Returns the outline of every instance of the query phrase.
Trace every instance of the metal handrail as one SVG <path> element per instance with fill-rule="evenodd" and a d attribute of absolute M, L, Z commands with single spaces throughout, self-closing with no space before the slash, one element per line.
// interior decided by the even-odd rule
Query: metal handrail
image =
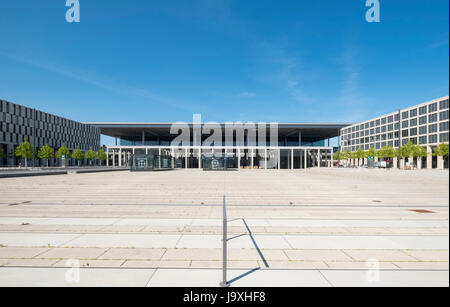
<path fill-rule="evenodd" d="M 227 281 L 227 222 L 226 201 L 226 197 L 224 194 L 223 199 L 223 238 L 222 236 L 223 245 L 222 243 L 223 255 L 222 278 L 222 282 L 220 282 L 220 286 L 223 287 L 227 287 L 231 284 Z"/>

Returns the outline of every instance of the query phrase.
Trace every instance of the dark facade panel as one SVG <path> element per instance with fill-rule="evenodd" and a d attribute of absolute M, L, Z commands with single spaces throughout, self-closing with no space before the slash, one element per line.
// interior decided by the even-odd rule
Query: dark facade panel
<path fill-rule="evenodd" d="M 9 102 L 0 100 L 0 147 L 7 153 L 11 152 L 15 147 L 26 139 L 34 147 L 40 147 L 47 144 L 57 150 L 64 143 L 71 151 L 77 147 L 85 151 L 90 149 L 97 150 L 100 148 L 100 129 L 96 127 L 84 124 L 54 115 Z"/>

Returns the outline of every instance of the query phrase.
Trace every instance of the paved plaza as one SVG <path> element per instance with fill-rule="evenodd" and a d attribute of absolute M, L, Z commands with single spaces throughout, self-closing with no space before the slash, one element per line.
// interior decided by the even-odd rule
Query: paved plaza
<path fill-rule="evenodd" d="M 159 172 L 115 172 L 0 179 L 0 285 L 65 285 L 186 286 L 217 286 L 221 278 L 222 252 L 222 195 L 227 197 L 229 278 L 233 286 L 448 286 L 449 234 L 449 171 L 427 170 L 407 171 L 372 169 L 314 169 L 303 170 L 251 170 L 207 172 L 194 169 Z M 81 266 L 80 283 L 66 283 L 66 274 L 75 258 Z M 374 269 L 378 275 L 373 280 Z"/>

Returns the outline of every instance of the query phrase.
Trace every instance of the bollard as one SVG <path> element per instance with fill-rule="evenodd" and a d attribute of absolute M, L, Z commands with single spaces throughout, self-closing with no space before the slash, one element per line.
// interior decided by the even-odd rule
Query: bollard
<path fill-rule="evenodd" d="M 222 281 L 220 284 L 221 287 L 227 287 L 231 284 L 227 281 L 227 224 L 226 203 L 226 198 L 224 194 L 223 201 L 223 239 L 222 237 L 223 245 L 223 258 L 222 277 Z"/>

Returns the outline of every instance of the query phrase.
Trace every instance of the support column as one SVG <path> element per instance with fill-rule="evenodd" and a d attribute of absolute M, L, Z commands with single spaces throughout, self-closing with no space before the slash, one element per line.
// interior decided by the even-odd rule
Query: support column
<path fill-rule="evenodd" d="M 431 146 L 427 146 L 427 167 L 428 169 L 432 169 L 432 157 L 433 159 L 432 152 L 432 148 Z"/>
<path fill-rule="evenodd" d="M 321 166 L 321 153 L 319 148 L 317 151 L 318 152 L 317 155 L 317 163 L 319 169 Z"/>
<path fill-rule="evenodd" d="M 240 170 L 241 163 L 240 160 L 241 162 L 240 155 L 240 150 L 238 147 L 237 151 L 237 155 L 238 165 L 238 170 Z"/>
<path fill-rule="evenodd" d="M 109 150 L 107 147 L 106 154 L 107 157 L 106 162 L 106 166 L 109 167 L 109 161 L 110 155 Z"/>
<path fill-rule="evenodd" d="M 118 162 L 120 168 L 121 166 L 122 168 L 122 149 L 119 149 L 119 164 Z"/>
<path fill-rule="evenodd" d="M 334 166 L 334 159 L 333 155 L 334 153 L 332 149 L 330 149 L 331 164 L 332 169 Z"/>
<path fill-rule="evenodd" d="M 289 168 L 294 169 L 294 151 L 295 150 L 291 149 L 291 167 Z"/>
<path fill-rule="evenodd" d="M 305 148 L 304 153 L 304 169 L 307 169 L 307 151 Z"/>
<path fill-rule="evenodd" d="M 417 160 L 417 169 L 422 169 L 422 157 L 418 157 Z"/>
<path fill-rule="evenodd" d="M 254 167 L 254 149 L 251 149 L 251 169 L 255 168 Z"/>
<path fill-rule="evenodd" d="M 278 152 L 277 163 L 277 168 L 280 169 L 281 155 L 281 149 L 278 148 Z"/>
<path fill-rule="evenodd" d="M 267 148 L 265 148 L 264 158 L 265 156 L 264 163 L 264 169 L 267 169 Z"/>
<path fill-rule="evenodd" d="M 439 170 L 443 170 L 444 168 L 444 160 L 442 156 L 437 156 L 437 167 Z"/>
<path fill-rule="evenodd" d="M 113 148 L 112 153 L 112 166 L 115 167 L 115 151 Z"/>
<path fill-rule="evenodd" d="M 188 166 L 188 151 L 186 147 L 185 149 L 185 167 L 187 170 Z"/>
<path fill-rule="evenodd" d="M 203 168 L 202 167 L 202 157 L 201 148 L 199 148 L 199 152 L 198 156 L 199 154 L 198 163 L 199 169 Z"/>

